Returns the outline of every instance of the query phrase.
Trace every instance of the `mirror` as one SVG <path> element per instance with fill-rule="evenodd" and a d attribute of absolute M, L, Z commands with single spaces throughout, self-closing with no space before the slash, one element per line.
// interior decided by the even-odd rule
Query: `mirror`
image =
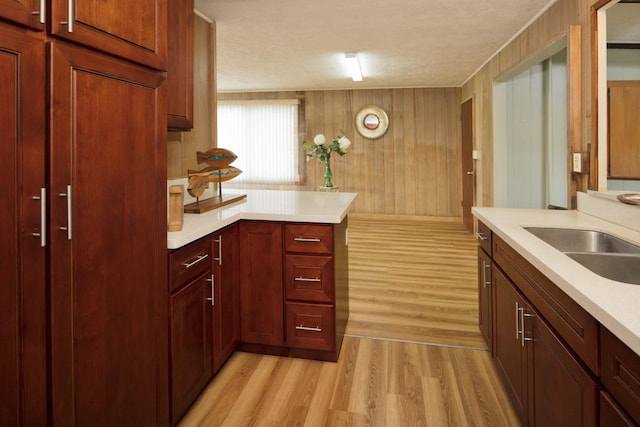
<path fill-rule="evenodd" d="M 595 83 L 593 94 L 595 117 L 593 128 L 594 147 L 593 152 L 598 162 L 592 170 L 589 188 L 600 191 L 615 190 L 640 191 L 640 173 L 632 179 L 615 179 L 617 162 L 610 166 L 611 161 L 615 162 L 620 158 L 638 165 L 637 149 L 617 148 L 618 146 L 629 147 L 628 140 L 621 144 L 609 141 L 611 131 L 616 129 L 609 129 L 610 107 L 608 100 L 610 87 L 614 81 L 613 85 L 626 85 L 625 81 L 640 81 L 640 3 L 634 0 L 613 0 L 598 2 L 594 7 L 595 18 L 594 39 L 597 44 L 593 60 L 592 73 Z M 615 126 L 620 116 L 616 114 L 610 126 Z M 623 135 L 629 134 L 625 131 Z"/>
<path fill-rule="evenodd" d="M 368 139 L 376 139 L 382 137 L 387 131 L 389 124 L 389 120 L 387 114 L 381 107 L 374 105 L 366 105 L 357 112 L 355 118 L 355 123 L 357 131 L 364 137 Z"/>
<path fill-rule="evenodd" d="M 378 128 L 379 124 L 380 124 L 380 120 L 378 116 L 374 114 L 367 114 L 364 118 L 363 122 L 365 127 L 372 130 Z"/>

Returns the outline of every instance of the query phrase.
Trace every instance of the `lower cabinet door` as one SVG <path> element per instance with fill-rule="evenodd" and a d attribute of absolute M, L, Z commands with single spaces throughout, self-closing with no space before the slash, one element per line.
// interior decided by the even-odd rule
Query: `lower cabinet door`
<path fill-rule="evenodd" d="M 212 314 L 210 273 L 206 273 L 201 276 L 172 295 L 170 300 L 171 322 L 170 340 L 171 352 L 171 423 L 175 424 L 184 414 L 210 380 L 212 376 Z"/>
<path fill-rule="evenodd" d="M 492 317 L 492 290 L 491 259 L 481 246 L 478 246 L 478 290 L 479 312 L 479 329 L 489 348 L 492 352 L 492 340 L 493 336 Z"/>
<path fill-rule="evenodd" d="M 531 325 L 531 335 L 532 341 L 527 341 L 527 346 L 531 346 L 529 369 L 530 392 L 529 413 L 529 426 L 597 426 L 598 387 L 592 377 L 568 348 L 555 334 L 541 317 L 535 311 L 529 321 Z"/>
<path fill-rule="evenodd" d="M 296 303 L 286 302 L 286 339 L 287 345 L 293 348 L 299 348 L 317 350 L 333 350 L 335 347 L 335 313 L 334 306 L 314 304 Z"/>
<path fill-rule="evenodd" d="M 600 391 L 600 426 L 613 427 L 632 427 L 637 425 L 615 401 L 606 391 Z"/>
<path fill-rule="evenodd" d="M 498 267 L 493 272 L 493 288 L 495 299 L 494 316 L 493 323 L 495 327 L 493 331 L 494 340 L 493 345 L 494 361 L 504 381 L 506 390 L 510 397 L 515 409 L 522 421 L 527 419 L 528 386 L 527 381 L 527 353 L 522 345 L 522 331 L 519 319 L 519 309 L 524 307 L 525 303 L 523 298 Z"/>

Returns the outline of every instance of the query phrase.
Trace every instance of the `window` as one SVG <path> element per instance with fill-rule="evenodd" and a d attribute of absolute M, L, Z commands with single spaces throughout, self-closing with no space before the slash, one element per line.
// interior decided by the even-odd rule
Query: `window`
<path fill-rule="evenodd" d="M 232 164 L 243 172 L 232 182 L 241 183 L 295 184 L 300 181 L 299 162 L 301 148 L 298 139 L 298 100 L 266 100 L 264 101 L 218 101 L 218 147 L 228 149 L 235 153 L 239 158 Z"/>

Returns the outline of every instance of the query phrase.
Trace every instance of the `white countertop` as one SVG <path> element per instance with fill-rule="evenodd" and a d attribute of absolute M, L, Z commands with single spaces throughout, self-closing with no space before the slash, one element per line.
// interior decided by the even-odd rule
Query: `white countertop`
<path fill-rule="evenodd" d="M 627 284 L 610 280 L 597 275 L 525 230 L 524 226 L 561 227 L 578 228 L 604 231 L 640 245 L 640 232 L 596 217 L 579 211 L 567 211 L 495 208 L 479 208 L 475 207 L 473 214 L 516 250 L 603 325 L 640 356 L 640 285 Z"/>
<path fill-rule="evenodd" d="M 168 232 L 168 249 L 176 249 L 218 230 L 239 220 L 256 220 L 323 223 L 340 223 L 352 207 L 358 193 L 332 192 L 291 191 L 257 190 L 239 190 L 235 191 L 223 192 L 223 196 L 229 194 L 246 194 L 247 198 L 202 214 L 184 214 L 183 230 L 176 232 Z"/>

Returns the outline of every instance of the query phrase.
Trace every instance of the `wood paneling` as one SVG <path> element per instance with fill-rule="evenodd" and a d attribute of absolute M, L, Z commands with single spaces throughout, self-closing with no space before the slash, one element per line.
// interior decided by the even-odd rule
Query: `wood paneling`
<path fill-rule="evenodd" d="M 217 136 L 216 93 L 215 69 L 216 65 L 215 47 L 216 33 L 215 22 L 210 22 L 195 13 L 194 18 L 194 107 L 193 117 L 194 127 L 190 132 L 168 132 L 168 179 L 186 178 L 188 169 L 199 169 L 196 159 L 196 151 L 205 151 L 216 146 Z"/>
<path fill-rule="evenodd" d="M 590 16 L 590 6 L 596 1 L 590 0 L 558 0 L 502 49 L 462 86 L 462 99 L 473 97 L 475 101 L 475 124 L 476 134 L 475 149 L 481 151 L 481 160 L 476 162 L 477 170 L 476 183 L 477 187 L 476 204 L 480 206 L 492 206 L 494 201 L 493 181 L 493 83 L 496 78 L 522 64 L 562 37 L 567 35 L 569 47 L 569 73 L 570 103 L 578 103 L 570 108 L 570 150 L 586 152 L 591 136 L 591 90 L 590 81 L 591 71 L 589 66 L 591 57 L 590 42 L 591 27 Z M 575 197 L 575 191 L 586 191 L 587 178 L 573 176 L 570 190 Z"/>
<path fill-rule="evenodd" d="M 332 156 L 333 182 L 340 190 L 359 193 L 353 212 L 399 215 L 461 218 L 461 150 L 459 122 L 460 112 L 460 88 L 437 88 L 433 89 L 400 89 L 321 91 L 244 94 L 219 94 L 219 99 L 247 99 L 302 98 L 304 107 L 300 140 L 311 140 L 319 132 L 331 139 L 343 130 L 353 143 L 347 156 Z M 368 104 L 375 104 L 383 108 L 389 116 L 389 129 L 382 138 L 375 140 L 365 139 L 357 133 L 354 118 L 359 109 Z M 304 181 L 298 186 L 278 186 L 273 188 L 315 190 L 323 184 L 324 165 L 316 161 L 304 162 Z"/>

